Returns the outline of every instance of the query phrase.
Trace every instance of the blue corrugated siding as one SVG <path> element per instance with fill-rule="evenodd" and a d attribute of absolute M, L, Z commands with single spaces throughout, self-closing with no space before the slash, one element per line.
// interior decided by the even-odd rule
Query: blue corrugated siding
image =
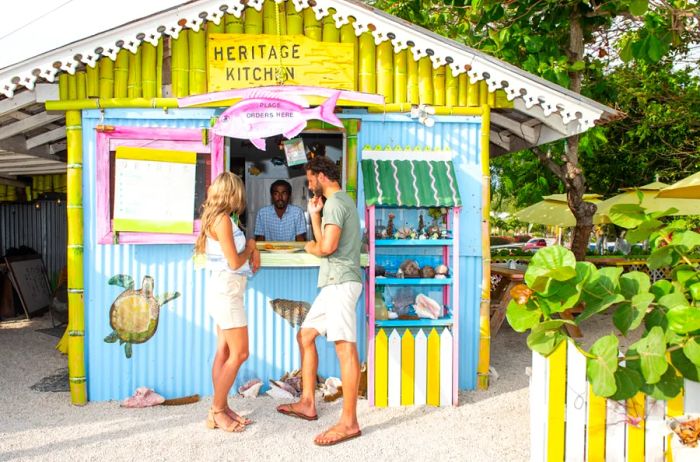
<path fill-rule="evenodd" d="M 460 223 L 460 266 L 461 270 L 460 291 L 460 374 L 459 383 L 460 389 L 474 389 L 476 385 L 476 375 L 478 360 L 479 332 L 479 306 L 481 291 L 482 260 L 481 253 L 481 184 L 480 139 L 481 125 L 480 118 L 472 117 L 436 117 L 435 125 L 429 128 L 406 116 L 398 115 L 361 115 L 362 121 L 358 142 L 360 149 L 366 146 L 374 148 L 391 147 L 450 149 L 457 154 L 454 160 L 460 192 L 463 202 L 463 206 Z M 361 189 L 358 194 L 359 203 L 365 203 Z M 361 177 L 357 183 L 362 184 Z"/>
<path fill-rule="evenodd" d="M 215 327 L 204 309 L 204 271 L 194 271 L 191 245 L 100 245 L 96 244 L 95 207 L 95 125 L 191 128 L 208 126 L 213 110 L 183 110 L 166 112 L 158 110 L 106 110 L 104 120 L 98 111 L 86 111 L 83 121 L 84 162 L 85 286 L 86 332 L 89 400 L 123 399 L 140 386 L 149 386 L 168 398 L 196 393 L 209 396 L 212 392 L 210 375 L 215 343 Z M 246 296 L 250 341 L 250 357 L 241 370 L 236 385 L 255 376 L 264 380 L 278 378 L 285 372 L 299 367 L 299 354 L 295 339 L 296 331 L 272 311 L 268 302 L 274 298 L 293 298 L 311 301 L 316 294 L 317 268 L 265 268 L 250 281 Z M 178 290 L 182 296 L 162 307 L 157 331 L 152 339 L 142 345 L 134 345 L 132 358 L 126 360 L 122 346 L 107 344 L 102 339 L 111 332 L 108 319 L 109 308 L 121 289 L 107 284 L 109 277 L 121 273 L 132 275 L 139 287 L 145 274 L 154 277 L 156 293 Z M 319 338 L 319 373 L 324 376 L 340 374 L 333 346 Z M 366 336 L 362 316 L 358 316 L 358 345 L 361 357 L 365 355 Z M 358 305 L 358 314 L 365 311 L 362 299 Z"/>

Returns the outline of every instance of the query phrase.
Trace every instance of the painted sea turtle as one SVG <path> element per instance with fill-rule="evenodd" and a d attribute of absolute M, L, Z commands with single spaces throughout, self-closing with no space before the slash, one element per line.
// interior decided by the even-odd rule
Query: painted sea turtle
<path fill-rule="evenodd" d="M 130 358 L 132 354 L 132 345 L 146 342 L 155 334 L 158 323 L 160 307 L 166 303 L 180 296 L 180 292 L 170 292 L 154 297 L 153 292 L 154 282 L 152 276 L 144 276 L 141 289 L 134 290 L 134 281 L 130 275 L 114 275 L 108 282 L 111 285 L 115 285 L 125 289 L 114 301 L 110 309 L 110 324 L 113 330 L 103 341 L 114 344 L 118 339 L 120 344 L 124 344 L 125 357 Z"/>

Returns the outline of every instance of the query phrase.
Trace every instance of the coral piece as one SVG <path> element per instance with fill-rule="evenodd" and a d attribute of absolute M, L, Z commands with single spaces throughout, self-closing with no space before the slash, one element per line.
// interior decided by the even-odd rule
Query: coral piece
<path fill-rule="evenodd" d="M 394 225 L 393 221 L 395 217 L 396 216 L 392 213 L 391 212 L 388 216 L 388 223 L 385 230 L 387 238 L 388 237 L 393 237 L 394 233 Z"/>
<path fill-rule="evenodd" d="M 441 305 L 433 299 L 422 294 L 418 294 L 415 300 L 414 309 L 417 315 L 422 318 L 437 319 L 441 316 L 443 309 Z"/>
<path fill-rule="evenodd" d="M 415 260 L 408 259 L 401 263 L 400 268 L 403 273 L 405 278 L 415 278 L 419 277 L 420 273 L 420 268 L 418 264 Z"/>
<path fill-rule="evenodd" d="M 441 264 L 435 267 L 435 278 L 447 278 L 449 275 L 449 269 L 446 265 L 442 264 Z"/>
<path fill-rule="evenodd" d="M 401 287 L 397 289 L 395 296 L 392 297 L 392 304 L 394 308 L 400 309 L 406 307 L 414 303 L 415 297 L 415 293 L 413 289 L 409 287 Z"/>
<path fill-rule="evenodd" d="M 248 381 L 244 384 L 239 387 L 238 391 L 243 397 L 248 398 L 256 398 L 262 385 L 262 381 L 259 379 L 253 379 Z"/>
<path fill-rule="evenodd" d="M 124 400 L 121 404 L 122 407 L 133 408 L 143 408 L 162 404 L 165 400 L 163 397 L 150 388 L 144 387 L 140 387 L 135 390 L 134 395 Z"/>
<path fill-rule="evenodd" d="M 427 265 L 420 269 L 420 274 L 421 278 L 434 278 L 436 274 L 436 273 L 435 269 L 431 266 Z"/>

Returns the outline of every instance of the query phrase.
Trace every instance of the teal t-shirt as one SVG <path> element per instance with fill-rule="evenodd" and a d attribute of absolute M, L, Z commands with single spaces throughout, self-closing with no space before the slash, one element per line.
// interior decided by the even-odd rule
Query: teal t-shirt
<path fill-rule="evenodd" d="M 319 270 L 318 287 L 349 282 L 361 282 L 360 252 L 361 248 L 361 238 L 359 217 L 354 201 L 343 191 L 338 191 L 326 200 L 323 208 L 322 229 L 329 224 L 337 225 L 342 229 L 337 250 L 332 254 L 322 259 Z"/>

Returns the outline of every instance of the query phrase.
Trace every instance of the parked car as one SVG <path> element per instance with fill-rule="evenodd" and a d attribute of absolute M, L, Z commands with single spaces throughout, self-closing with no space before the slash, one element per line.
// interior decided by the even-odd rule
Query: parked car
<path fill-rule="evenodd" d="M 547 246 L 547 241 L 543 238 L 533 238 L 529 240 L 528 240 L 523 247 L 523 250 L 535 252 L 534 251 Z"/>

